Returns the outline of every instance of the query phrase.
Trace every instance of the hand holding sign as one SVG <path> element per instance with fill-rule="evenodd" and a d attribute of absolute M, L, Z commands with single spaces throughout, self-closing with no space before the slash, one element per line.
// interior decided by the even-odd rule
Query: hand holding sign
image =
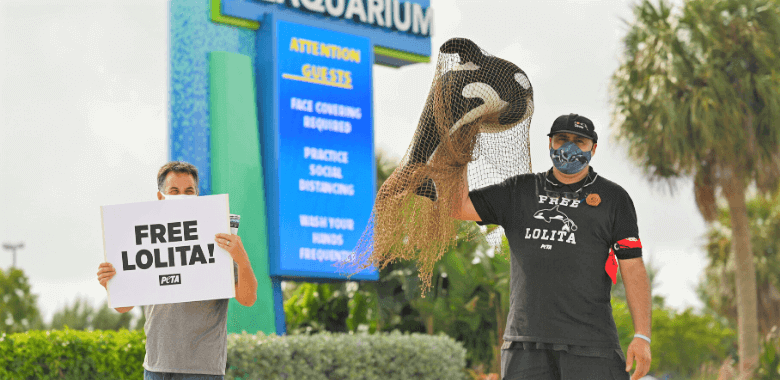
<path fill-rule="evenodd" d="M 215 240 L 219 247 L 227 251 L 235 262 L 241 265 L 249 261 L 247 253 L 243 246 L 241 239 L 238 235 L 221 233 L 215 234 Z"/>
<path fill-rule="evenodd" d="M 110 279 L 113 278 L 116 272 L 112 265 L 108 262 L 104 262 L 99 265 L 99 269 L 97 273 L 99 283 L 105 288 L 107 289 L 107 284 Z"/>

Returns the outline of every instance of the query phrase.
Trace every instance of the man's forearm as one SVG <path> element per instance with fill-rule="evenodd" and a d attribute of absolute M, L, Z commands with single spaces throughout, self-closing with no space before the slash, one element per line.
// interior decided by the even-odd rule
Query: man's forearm
<path fill-rule="evenodd" d="M 651 318 L 652 308 L 650 287 L 649 282 L 645 268 L 641 258 L 634 258 L 636 259 L 620 260 L 620 266 L 621 274 L 626 292 L 626 298 L 633 321 L 635 334 L 636 333 L 651 337 Z"/>
<path fill-rule="evenodd" d="M 252 306 L 256 300 L 257 296 L 257 288 L 258 284 L 254 273 L 248 260 L 242 263 L 238 263 L 238 276 L 239 280 L 236 289 L 236 300 L 244 306 Z"/>

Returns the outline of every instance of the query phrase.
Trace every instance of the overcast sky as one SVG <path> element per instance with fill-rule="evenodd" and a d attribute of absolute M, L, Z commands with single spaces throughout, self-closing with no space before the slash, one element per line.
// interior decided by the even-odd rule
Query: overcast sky
<path fill-rule="evenodd" d="M 160 0 L 79 0 L 0 0 L 0 238 L 0 242 L 25 243 L 17 258 L 18 266 L 26 271 L 47 322 L 55 311 L 81 295 L 97 305 L 107 298 L 95 275 L 103 256 L 100 215 L 100 205 L 154 200 L 156 171 L 168 159 L 168 20 L 167 2 Z M 617 69 L 625 27 L 621 19 L 632 20 L 631 1 L 602 0 L 540 1 L 456 1 L 430 0 L 435 11 L 432 64 L 416 64 L 398 70 L 374 65 L 375 145 L 397 161 L 405 153 L 414 132 L 434 73 L 436 49 L 449 37 L 468 37 L 492 54 L 516 63 L 527 73 L 534 87 L 535 110 L 531 127 L 532 164 L 535 172 L 550 168 L 546 135 L 555 117 L 572 112 L 591 118 L 601 139 L 592 164 L 600 174 L 624 187 L 633 198 L 637 211 L 645 259 L 660 269 L 654 293 L 665 296 L 669 305 L 678 308 L 702 306 L 694 290 L 707 263 L 703 251 L 705 225 L 695 206 L 690 181 L 682 181 L 672 195 L 665 187 L 646 182 L 639 168 L 627 159 L 624 146 L 617 146 L 610 131 L 609 76 Z M 0 252 L 0 267 L 7 268 L 12 264 L 9 250 Z"/>

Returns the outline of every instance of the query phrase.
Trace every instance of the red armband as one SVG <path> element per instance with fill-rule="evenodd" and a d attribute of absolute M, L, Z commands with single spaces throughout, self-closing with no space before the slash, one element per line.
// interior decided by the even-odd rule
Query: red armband
<path fill-rule="evenodd" d="M 609 276 L 612 280 L 613 284 L 616 284 L 616 279 L 618 267 L 617 261 L 615 257 L 614 251 L 610 248 L 609 256 L 606 262 L 605 266 L 605 270 Z"/>
<path fill-rule="evenodd" d="M 625 249 L 642 248 L 641 242 L 639 238 L 630 237 L 624 239 L 618 240 L 610 250 L 609 256 L 605 265 L 605 270 L 612 280 L 613 284 L 616 284 L 616 280 L 618 265 L 615 255 L 615 251 Z"/>
<path fill-rule="evenodd" d="M 625 249 L 638 248 L 642 248 L 641 242 L 642 241 L 638 238 L 631 237 L 629 238 L 622 239 L 615 243 L 614 248 L 616 250 Z"/>

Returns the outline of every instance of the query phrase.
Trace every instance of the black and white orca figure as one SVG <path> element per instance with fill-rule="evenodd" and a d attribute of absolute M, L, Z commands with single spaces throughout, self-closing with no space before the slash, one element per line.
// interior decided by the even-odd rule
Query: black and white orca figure
<path fill-rule="evenodd" d="M 457 65 L 442 75 L 432 88 L 419 122 L 407 167 L 430 162 L 441 142 L 443 135 L 442 124 L 449 129 L 445 132 L 452 135 L 475 125 L 485 116 L 492 116 L 491 122 L 481 123 L 479 133 L 495 133 L 505 131 L 523 120 L 532 113 L 533 89 L 524 71 L 512 63 L 503 59 L 485 54 L 473 41 L 463 38 L 454 38 L 445 42 L 440 48 L 440 53 L 455 55 L 459 58 Z M 436 187 L 432 178 L 425 178 L 415 190 L 415 194 L 430 198 L 434 203 L 437 199 Z"/>

